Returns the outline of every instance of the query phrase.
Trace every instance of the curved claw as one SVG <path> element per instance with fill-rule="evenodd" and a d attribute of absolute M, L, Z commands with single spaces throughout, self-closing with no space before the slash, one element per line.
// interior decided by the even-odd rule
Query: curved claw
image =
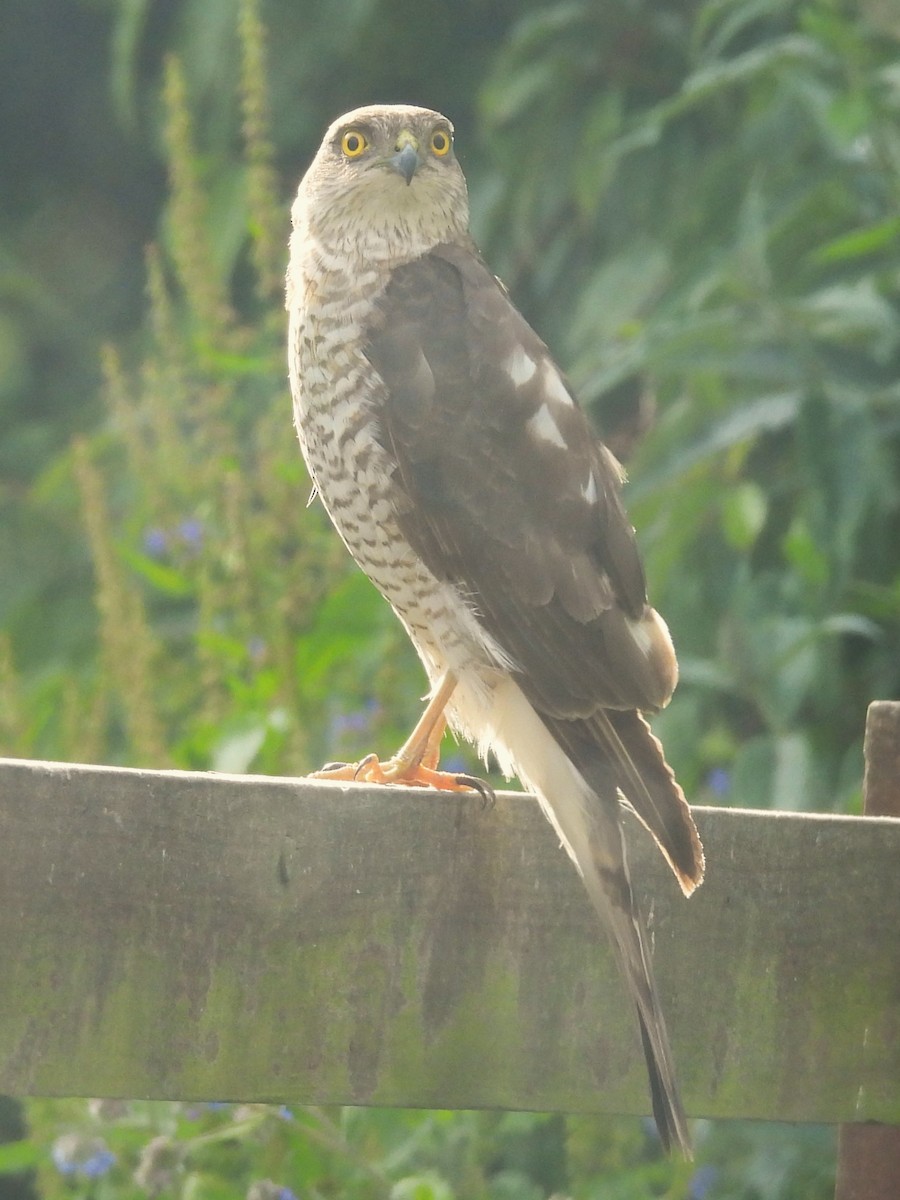
<path fill-rule="evenodd" d="M 489 783 L 475 776 L 464 774 L 455 775 L 455 782 L 462 787 L 476 791 L 480 795 L 482 811 L 492 810 L 496 803 L 496 793 Z"/>
<path fill-rule="evenodd" d="M 382 783 L 388 782 L 388 780 L 381 777 L 383 774 L 381 767 L 380 761 L 375 753 L 369 753 L 360 760 L 354 765 L 353 778 L 356 781 L 361 780 L 365 782 Z M 366 773 L 369 768 L 373 769 L 372 774 L 375 774 L 376 778 L 372 778 Z"/>
<path fill-rule="evenodd" d="M 325 764 L 318 770 L 309 773 L 305 778 L 344 782 L 351 782 L 356 781 L 359 764 L 351 762 L 330 762 Z"/>

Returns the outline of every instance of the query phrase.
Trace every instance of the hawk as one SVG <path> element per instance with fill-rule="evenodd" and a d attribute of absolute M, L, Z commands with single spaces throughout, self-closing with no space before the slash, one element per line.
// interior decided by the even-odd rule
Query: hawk
<path fill-rule="evenodd" d="M 321 772 L 334 778 L 478 787 L 478 781 L 437 771 L 438 748 L 446 722 L 534 793 L 582 877 L 636 1005 L 657 1125 L 664 1144 L 690 1155 L 690 1139 L 641 919 L 632 893 L 620 821 L 623 804 L 631 808 L 653 836 L 686 895 L 702 881 L 705 860 L 688 804 L 642 714 L 663 708 L 674 690 L 678 666 L 666 624 L 648 603 L 642 563 L 619 495 L 624 472 L 596 436 L 549 352 L 484 263 L 468 231 L 467 185 L 454 153 L 452 124 L 439 112 L 394 104 L 359 108 L 333 122 L 299 187 L 294 209 L 287 284 L 290 377 L 297 431 L 315 489 L 351 555 L 392 606 L 422 659 L 432 690 L 422 718 L 401 750 L 384 764 L 373 757 Z"/>

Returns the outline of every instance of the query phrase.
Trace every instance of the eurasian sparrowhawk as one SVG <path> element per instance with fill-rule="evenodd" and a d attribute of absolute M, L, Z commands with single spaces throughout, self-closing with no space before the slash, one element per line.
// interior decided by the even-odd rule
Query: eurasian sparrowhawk
<path fill-rule="evenodd" d="M 482 260 L 469 234 L 466 184 L 453 150 L 453 126 L 438 112 L 407 106 L 372 106 L 346 114 L 331 126 L 298 190 L 287 282 L 290 375 L 299 439 L 317 492 L 351 554 L 391 604 L 417 649 L 433 689 L 424 718 L 396 757 L 333 770 L 335 777 L 453 784 L 435 768 L 444 719 L 533 791 L 579 871 L 607 932 L 637 1008 L 656 1119 L 664 1143 L 690 1153 L 690 1140 L 642 923 L 632 894 L 620 824 L 621 804 L 627 803 L 653 835 L 686 895 L 703 880 L 703 854 L 687 802 L 642 714 L 665 706 L 676 684 L 677 664 L 667 627 L 647 601 L 643 569 L 620 497 L 623 470 L 592 432 L 561 371 Z"/>

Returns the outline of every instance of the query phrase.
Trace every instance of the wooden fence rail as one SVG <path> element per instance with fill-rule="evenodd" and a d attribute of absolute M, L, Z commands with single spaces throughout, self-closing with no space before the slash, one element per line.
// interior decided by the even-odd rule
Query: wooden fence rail
<path fill-rule="evenodd" d="M 647 1112 L 645 1073 L 632 1013 L 579 881 L 532 799 L 506 792 L 490 812 L 469 798 L 272 778 L 143 771 L 2 759 L 0 766 L 0 1090 L 20 1095 L 73 1095 L 629 1112 Z M 690 1114 L 799 1121 L 900 1123 L 900 820 L 698 809 L 695 815 L 708 851 L 709 877 L 694 899 L 684 900 L 640 830 L 631 838 L 633 871 L 654 937 L 656 969 Z"/>

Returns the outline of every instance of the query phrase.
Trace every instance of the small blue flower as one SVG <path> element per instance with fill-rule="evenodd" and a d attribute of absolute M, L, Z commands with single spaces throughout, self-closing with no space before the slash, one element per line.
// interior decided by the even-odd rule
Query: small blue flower
<path fill-rule="evenodd" d="M 284 1186 L 279 1189 L 277 1200 L 298 1200 L 298 1198 L 291 1188 Z"/>
<path fill-rule="evenodd" d="M 347 732 L 365 732 L 368 728 L 370 723 L 369 718 L 369 714 L 364 710 L 355 710 L 339 716 L 336 720 L 336 722 L 341 730 Z"/>
<path fill-rule="evenodd" d="M 93 1155 L 82 1164 L 82 1172 L 86 1177 L 96 1178 L 105 1174 L 116 1161 L 116 1155 L 111 1151 L 107 1149 Z"/>
<path fill-rule="evenodd" d="M 709 1194 L 710 1189 L 715 1183 L 720 1173 L 718 1167 L 710 1164 L 706 1164 L 699 1167 L 695 1172 L 689 1183 L 688 1200 L 704 1200 Z"/>
<path fill-rule="evenodd" d="M 293 1111 L 285 1105 L 280 1105 L 277 1110 L 277 1115 L 282 1119 L 286 1121 L 293 1121 L 295 1118 Z"/>
<path fill-rule="evenodd" d="M 707 786 L 714 795 L 721 798 L 726 796 L 730 793 L 732 785 L 732 773 L 727 769 L 723 767 L 715 767 L 710 770 L 707 776 L 706 781 Z"/>
<path fill-rule="evenodd" d="M 164 558 L 168 550 L 169 537 L 165 530 L 157 527 L 145 529 L 143 536 L 143 543 L 145 551 L 149 557 L 156 559 Z"/>
<path fill-rule="evenodd" d="M 372 728 L 373 719 L 379 711 L 378 701 L 368 700 L 364 707 L 348 712 L 338 712 L 333 715 L 330 724 L 330 735 L 333 740 L 337 740 L 349 733 L 366 733 Z"/>
<path fill-rule="evenodd" d="M 197 552 L 201 549 L 204 538 L 204 525 L 198 518 L 186 518 L 177 526 L 177 534 L 186 547 Z"/>
<path fill-rule="evenodd" d="M 51 1157 L 59 1173 L 68 1177 L 98 1178 L 106 1174 L 116 1161 L 116 1157 L 101 1138 L 88 1137 L 78 1134 L 64 1134 L 56 1140 L 51 1149 Z"/>

